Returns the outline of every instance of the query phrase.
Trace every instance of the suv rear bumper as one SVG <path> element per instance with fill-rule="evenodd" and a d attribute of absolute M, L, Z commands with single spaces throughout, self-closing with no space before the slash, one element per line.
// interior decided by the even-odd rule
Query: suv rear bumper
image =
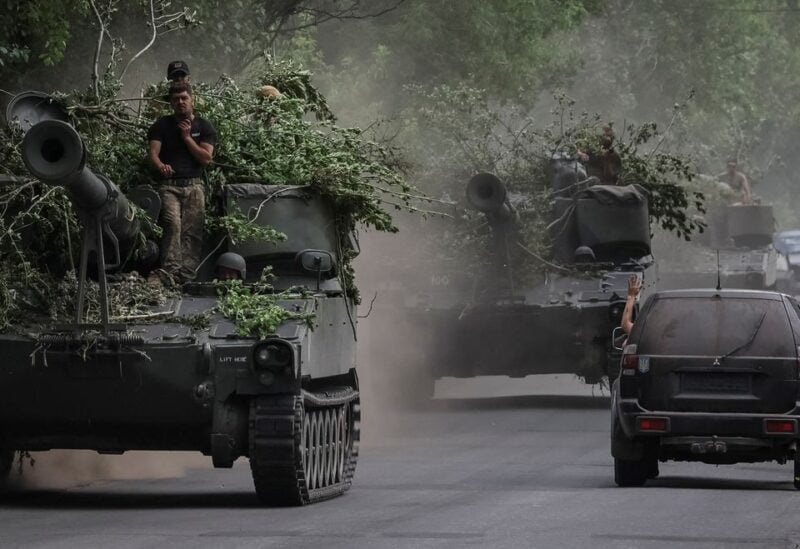
<path fill-rule="evenodd" d="M 654 411 L 642 408 L 636 400 L 619 399 L 617 412 L 621 427 L 628 438 L 643 436 L 647 437 L 702 436 L 721 436 L 790 439 L 800 438 L 800 405 L 785 414 L 759 414 L 735 413 Z M 776 433 L 767 432 L 767 420 L 774 420 L 794 422 L 794 432 Z M 666 422 L 665 430 L 643 430 L 639 424 L 639 418 L 664 418 Z"/>
<path fill-rule="evenodd" d="M 653 411 L 642 408 L 636 400 L 615 399 L 616 415 L 621 433 L 612 434 L 617 437 L 622 434 L 624 438 L 638 446 L 649 441 L 658 444 L 660 457 L 664 459 L 685 459 L 724 463 L 738 461 L 737 456 L 753 456 L 752 462 L 767 459 L 783 459 L 788 453 L 796 451 L 796 443 L 800 437 L 800 405 L 786 414 L 763 414 Z M 774 420 L 785 426 L 791 424 L 792 429 L 785 432 L 768 432 L 767 424 Z M 641 419 L 650 419 L 650 429 L 642 428 Z M 624 445 L 617 443 L 617 449 L 622 452 Z M 755 457 L 760 454 L 764 459 Z"/>

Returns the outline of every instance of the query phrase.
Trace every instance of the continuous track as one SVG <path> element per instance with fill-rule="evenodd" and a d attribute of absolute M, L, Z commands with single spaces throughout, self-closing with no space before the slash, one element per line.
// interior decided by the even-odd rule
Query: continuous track
<path fill-rule="evenodd" d="M 249 431 L 250 461 L 256 492 L 260 500 L 267 505 L 302 505 L 342 495 L 350 486 L 357 462 L 360 433 L 359 393 L 351 387 L 338 387 L 315 393 L 304 391 L 299 395 L 279 395 L 258 397 L 251 402 Z"/>

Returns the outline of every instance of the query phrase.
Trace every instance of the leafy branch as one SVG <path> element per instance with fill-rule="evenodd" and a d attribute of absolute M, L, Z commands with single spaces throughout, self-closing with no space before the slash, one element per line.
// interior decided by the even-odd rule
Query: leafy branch
<path fill-rule="evenodd" d="M 220 282 L 217 285 L 220 297 L 216 309 L 221 315 L 235 323 L 237 334 L 244 337 L 257 337 L 264 338 L 275 334 L 279 326 L 290 319 L 312 325 L 314 314 L 290 311 L 278 302 L 282 300 L 301 298 L 304 294 L 290 291 L 275 293 L 270 283 L 271 275 L 269 271 L 265 270 L 259 282 L 248 287 L 239 280 Z"/>

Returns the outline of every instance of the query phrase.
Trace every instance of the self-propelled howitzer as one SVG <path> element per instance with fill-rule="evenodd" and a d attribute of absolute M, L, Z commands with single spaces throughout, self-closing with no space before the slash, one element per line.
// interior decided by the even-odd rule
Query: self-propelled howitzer
<path fill-rule="evenodd" d="M 227 247 L 225 239 L 205 243 L 206 262 L 198 269 L 197 280 L 165 293 L 164 302 L 130 316 L 118 313 L 101 324 L 84 323 L 81 303 L 74 323 L 62 326 L 40 310 L 31 310 L 22 329 L 0 330 L 0 485 L 9 473 L 15 452 L 84 448 L 114 455 L 131 450 L 199 451 L 211 457 L 215 467 L 230 468 L 238 457 L 248 457 L 257 494 L 264 504 L 304 504 L 340 495 L 350 488 L 358 455 L 360 408 L 355 362 L 357 313 L 352 299 L 339 282 L 342 250 L 348 245 L 333 229 L 334 211 L 312 189 L 248 183 L 226 185 L 221 198 L 222 213 L 245 215 L 253 225 L 268 225 L 287 236 L 278 246 L 255 239 Z M 98 283 L 105 283 L 105 272 L 125 258 L 141 231 L 131 204 L 112 182 L 86 168 L 86 151 L 76 131 L 66 123 L 47 120 L 28 128 L 23 147 L 26 166 L 42 181 L 66 187 L 83 228 L 81 279 L 89 287 L 94 264 Z M 243 331 L 234 316 L 224 313 L 225 296 L 253 297 L 247 311 L 274 315 L 285 312 L 269 331 Z M 228 251 L 240 253 L 247 262 L 246 279 L 221 285 L 213 281 L 215 258 Z M 274 285 L 285 290 L 277 295 L 259 281 L 264 267 L 279 275 Z M 154 196 L 132 190 L 128 196 Z M 109 289 L 120 283 L 109 277 Z"/>
<path fill-rule="evenodd" d="M 535 374 L 575 373 L 590 384 L 617 375 L 620 357 L 612 344 L 612 333 L 620 324 L 630 275 L 642 278 L 651 261 L 647 196 L 638 186 L 600 186 L 594 178 L 586 178 L 578 163 L 557 159 L 553 166 L 554 175 L 550 208 L 550 254 L 541 256 L 523 244 L 520 223 L 528 197 L 510 194 L 499 178 L 486 172 L 473 177 L 466 186 L 467 203 L 483 214 L 491 234 L 470 267 L 441 273 L 448 282 L 418 293 L 418 299 L 408 300 L 403 312 L 392 317 L 407 318 L 417 333 L 430 334 L 422 370 L 431 378 L 501 375 L 519 377 Z M 416 387 L 423 387 L 420 368 L 413 370 Z M 412 372 L 413 364 L 397 365 Z M 457 282 L 468 277 L 469 283 Z"/>
<path fill-rule="evenodd" d="M 724 206 L 716 205 L 708 208 L 706 215 L 707 229 L 690 243 L 680 242 L 680 247 L 666 240 L 664 250 L 659 252 L 658 289 L 713 288 L 717 286 L 726 289 L 773 290 L 790 293 L 794 291 L 794 276 L 789 277 L 787 257 L 782 257 L 772 245 L 775 223 L 773 206 L 765 204 L 747 205 L 738 204 Z M 780 262 L 784 268 L 779 269 Z"/>

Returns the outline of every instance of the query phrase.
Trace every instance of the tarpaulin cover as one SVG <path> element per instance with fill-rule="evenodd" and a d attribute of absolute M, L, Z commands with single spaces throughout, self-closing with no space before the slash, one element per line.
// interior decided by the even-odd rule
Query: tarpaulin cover
<path fill-rule="evenodd" d="M 611 206 L 639 206 L 647 203 L 647 191 L 639 185 L 633 184 L 624 186 L 598 185 L 593 186 L 581 191 L 575 195 L 575 199 L 587 198 L 592 199 L 601 204 Z"/>

